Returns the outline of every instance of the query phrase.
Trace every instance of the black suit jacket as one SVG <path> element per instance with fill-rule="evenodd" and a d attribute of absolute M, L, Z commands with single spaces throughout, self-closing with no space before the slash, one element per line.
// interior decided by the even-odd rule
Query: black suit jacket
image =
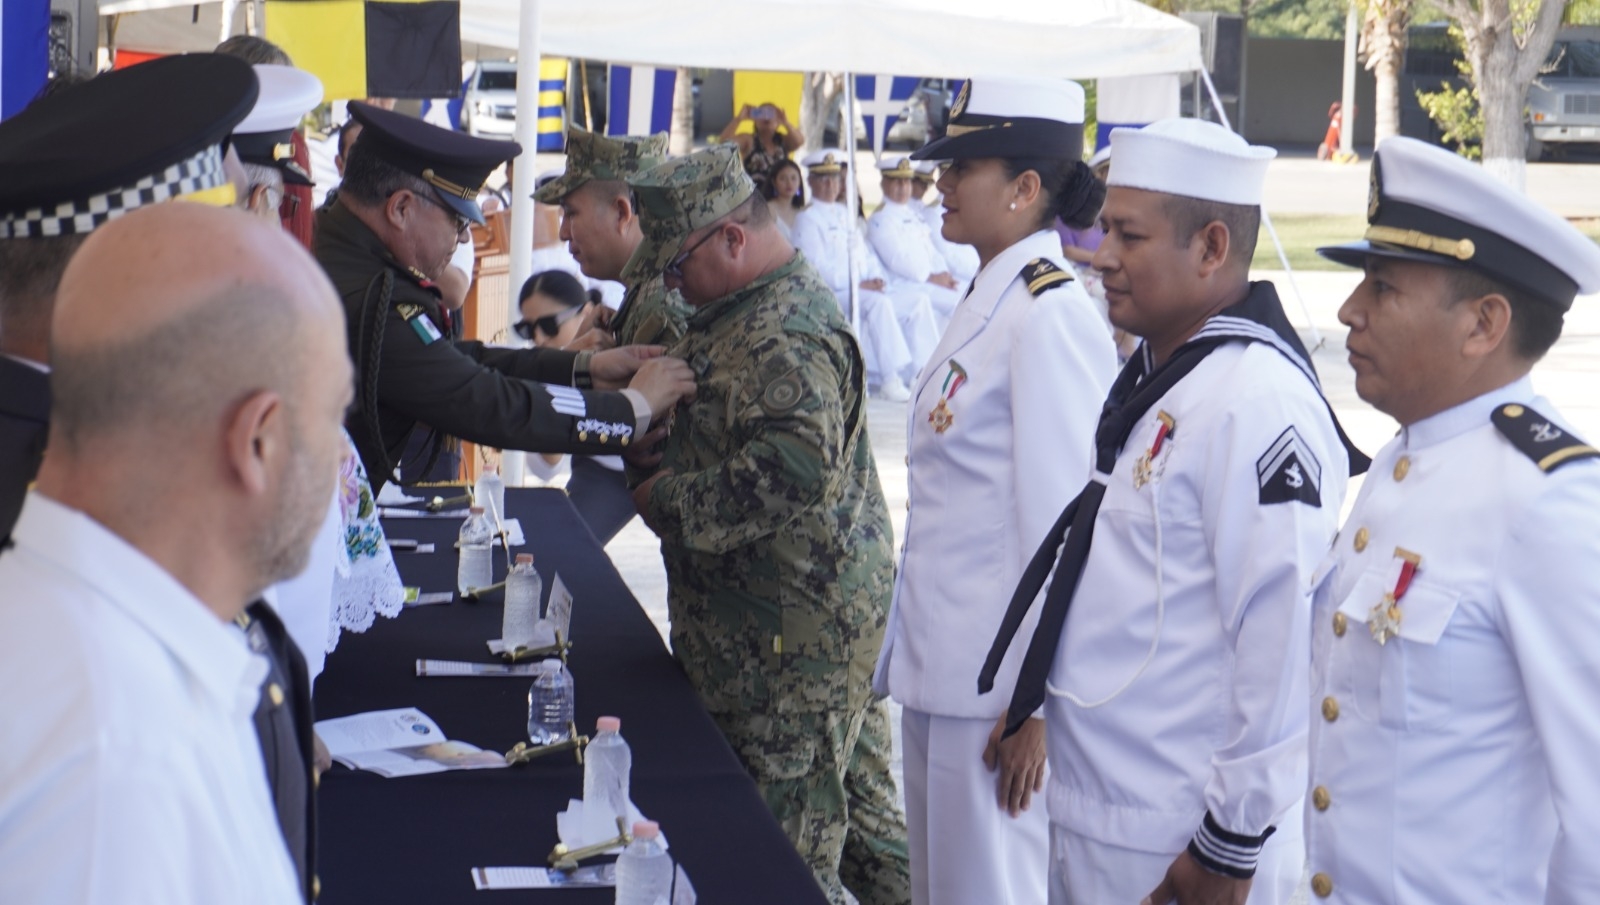
<path fill-rule="evenodd" d="M 27 490 L 37 474 L 46 440 L 51 401 L 48 375 L 0 355 L 0 545 L 8 538 L 18 518 Z"/>
<path fill-rule="evenodd" d="M 309 678 L 304 658 L 275 612 L 264 602 L 253 603 L 239 619 L 253 650 L 269 659 L 269 669 L 254 720 L 279 823 L 295 865 L 307 903 L 313 901 L 315 861 L 315 787 L 312 779 L 313 751 L 313 725 Z"/>

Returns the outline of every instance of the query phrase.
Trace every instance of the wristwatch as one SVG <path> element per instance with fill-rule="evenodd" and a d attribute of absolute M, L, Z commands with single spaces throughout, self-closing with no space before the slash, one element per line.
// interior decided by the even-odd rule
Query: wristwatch
<path fill-rule="evenodd" d="M 592 350 L 586 350 L 577 353 L 574 365 L 572 384 L 575 388 L 583 390 L 593 389 L 593 379 L 591 370 Z"/>

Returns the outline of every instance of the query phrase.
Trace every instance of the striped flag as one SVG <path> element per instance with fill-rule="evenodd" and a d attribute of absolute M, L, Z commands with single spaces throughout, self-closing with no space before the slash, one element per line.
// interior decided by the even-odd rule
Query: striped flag
<path fill-rule="evenodd" d="M 613 65 L 608 68 L 609 95 L 606 134 L 616 136 L 628 135 L 643 136 L 670 130 L 676 69 Z"/>
<path fill-rule="evenodd" d="M 48 0 L 11 0 L 0 3 L 0 120 L 20 111 L 32 100 L 45 83 L 48 69 L 50 6 Z"/>
<path fill-rule="evenodd" d="M 890 129 L 904 111 L 907 101 L 911 98 L 919 83 L 919 78 L 883 75 L 857 75 L 855 85 L 857 104 L 862 116 L 867 135 L 876 156 L 881 157 L 885 139 Z"/>
<path fill-rule="evenodd" d="M 455 0 L 266 0 L 266 38 L 284 48 L 298 67 L 314 74 L 322 81 L 327 99 L 396 98 L 435 98 L 459 96 L 461 67 L 460 4 Z"/>
<path fill-rule="evenodd" d="M 537 119 L 537 151 L 560 151 L 564 149 L 567 90 L 569 70 L 569 60 L 562 58 L 541 58 L 539 69 L 539 83 Z"/>

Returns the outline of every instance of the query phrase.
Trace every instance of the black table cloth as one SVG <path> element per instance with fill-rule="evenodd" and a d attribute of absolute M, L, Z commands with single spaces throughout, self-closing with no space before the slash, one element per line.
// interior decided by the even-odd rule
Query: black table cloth
<path fill-rule="evenodd" d="M 649 818 L 658 821 L 705 905 L 812 905 L 826 901 L 651 624 L 562 491 L 512 489 L 507 496 L 508 515 L 519 519 L 529 544 L 512 552 L 532 552 L 547 592 L 557 571 L 574 596 L 572 669 L 579 729 L 591 735 L 598 715 L 616 715 L 633 752 L 631 798 Z M 463 771 L 390 779 L 337 766 L 321 779 L 318 871 L 324 905 L 552 902 L 581 905 L 612 902 L 612 889 L 476 892 L 469 869 L 480 866 L 543 865 L 556 840 L 555 815 L 573 798 L 582 798 L 582 769 L 568 752 L 504 770 Z M 415 706 L 433 718 L 449 737 L 502 753 L 526 738 L 528 677 L 416 677 L 417 658 L 492 662 L 484 641 L 500 636 L 501 593 L 479 602 L 409 608 L 395 620 L 381 619 L 365 634 L 346 634 L 317 683 L 316 718 L 327 719 L 368 711 Z M 428 592 L 454 590 L 457 558 L 452 547 L 461 519 L 386 519 L 388 536 L 437 544 L 435 554 L 395 553 L 404 582 Z M 496 550 L 495 577 L 505 575 L 504 553 Z"/>

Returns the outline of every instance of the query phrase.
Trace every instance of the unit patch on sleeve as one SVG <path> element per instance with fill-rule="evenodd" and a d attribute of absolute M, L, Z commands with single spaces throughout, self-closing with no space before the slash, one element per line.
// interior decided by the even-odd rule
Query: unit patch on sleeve
<path fill-rule="evenodd" d="M 1074 277 L 1045 258 L 1035 258 L 1025 265 L 1020 274 L 1031 295 L 1037 297 L 1048 290 L 1072 281 Z"/>
<path fill-rule="evenodd" d="M 1293 426 L 1285 429 L 1257 461 L 1259 503 L 1263 505 L 1298 501 L 1317 508 L 1321 507 L 1320 481 L 1321 465 Z"/>
<path fill-rule="evenodd" d="M 419 337 L 424 345 L 428 345 L 442 338 L 442 333 L 427 314 L 426 310 L 423 306 L 412 303 L 401 303 L 395 307 L 397 311 Z"/>

